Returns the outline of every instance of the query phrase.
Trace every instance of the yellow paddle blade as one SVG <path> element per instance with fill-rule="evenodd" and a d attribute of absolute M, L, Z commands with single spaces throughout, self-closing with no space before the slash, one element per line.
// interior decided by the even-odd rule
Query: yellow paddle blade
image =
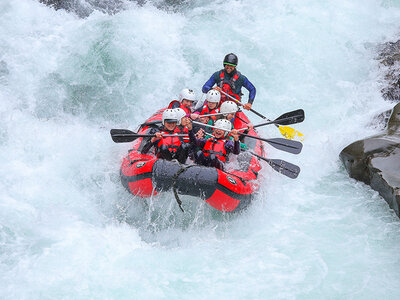
<path fill-rule="evenodd" d="M 291 140 L 296 138 L 297 139 L 301 141 L 303 141 L 305 137 L 304 136 L 303 134 L 296 130 L 288 126 L 279 126 L 279 129 L 282 135 L 286 138 Z"/>

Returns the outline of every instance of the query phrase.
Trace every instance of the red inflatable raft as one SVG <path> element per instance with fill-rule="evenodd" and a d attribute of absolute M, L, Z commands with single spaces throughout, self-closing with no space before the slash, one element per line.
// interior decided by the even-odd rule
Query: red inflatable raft
<path fill-rule="evenodd" d="M 120 173 L 123 186 L 134 195 L 141 197 L 149 197 L 163 191 L 174 190 L 175 194 L 196 196 L 203 199 L 216 210 L 227 212 L 235 212 L 247 207 L 251 201 L 255 192 L 259 189 L 261 179 L 258 175 L 261 168 L 258 158 L 245 151 L 237 156 L 237 163 L 228 163 L 224 171 L 211 167 L 200 166 L 193 163 L 183 165 L 176 161 L 169 161 L 155 157 L 154 152 L 150 154 L 141 154 L 141 150 L 150 138 L 138 138 L 133 142 L 133 146 L 122 162 Z M 158 111 L 141 126 L 137 134 L 146 134 L 153 133 L 154 129 L 159 126 L 162 115 L 163 109 Z M 246 137 L 243 142 L 247 145 L 250 150 L 259 155 L 264 156 L 263 143 L 258 140 Z M 244 113 L 238 112 L 239 118 L 235 118 L 235 128 L 241 128 L 246 126 L 246 122 L 250 122 Z M 252 130 L 249 135 L 258 136 L 256 131 Z M 230 155 L 232 161 L 235 155 Z"/>

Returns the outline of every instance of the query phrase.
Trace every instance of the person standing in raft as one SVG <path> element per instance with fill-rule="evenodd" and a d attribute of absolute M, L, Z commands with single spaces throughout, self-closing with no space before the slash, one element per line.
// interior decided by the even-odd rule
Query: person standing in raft
<path fill-rule="evenodd" d="M 230 153 L 237 155 L 240 153 L 240 146 L 238 133 L 235 129 L 231 131 L 231 123 L 225 119 L 216 120 L 215 125 L 218 129 L 214 129 L 214 137 L 207 140 L 203 139 L 197 139 L 192 129 L 192 124 L 187 118 L 187 127 L 189 131 L 190 142 L 194 148 L 199 146 L 201 150 L 194 153 L 195 162 L 201 165 L 213 167 L 223 170 L 224 168 L 224 164 L 227 160 Z M 234 139 L 234 142 L 226 139 L 229 131 Z"/>
<path fill-rule="evenodd" d="M 249 91 L 249 96 L 248 103 L 244 104 L 243 109 L 250 110 L 256 94 L 256 89 L 252 83 L 248 80 L 246 76 L 242 75 L 236 68 L 238 62 L 238 58 L 234 53 L 230 53 L 225 56 L 223 63 L 224 69 L 221 70 L 214 73 L 207 82 L 203 85 L 202 90 L 203 93 L 207 93 L 216 83 L 216 87 L 214 89 L 224 92 L 235 98 L 239 101 L 241 101 L 241 88 L 244 87 Z M 222 93 L 221 94 L 221 102 L 231 99 Z"/>
<path fill-rule="evenodd" d="M 190 148 L 190 144 L 185 143 L 181 137 L 164 137 L 161 135 L 182 134 L 181 129 L 177 127 L 178 121 L 178 117 L 176 111 L 173 109 L 166 109 L 162 115 L 162 121 L 163 127 L 160 131 L 155 133 L 155 137 L 152 138 L 143 148 L 141 152 L 142 154 L 146 154 L 151 148 L 153 145 L 155 148 L 155 152 L 158 158 L 168 160 L 177 159 L 181 164 L 185 163 L 188 156 L 188 153 Z M 182 118 L 182 125 L 186 127 L 187 118 Z"/>

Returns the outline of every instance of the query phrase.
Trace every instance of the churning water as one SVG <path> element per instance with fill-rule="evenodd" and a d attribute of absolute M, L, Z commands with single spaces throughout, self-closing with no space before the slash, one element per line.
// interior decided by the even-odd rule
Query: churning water
<path fill-rule="evenodd" d="M 400 222 L 382 198 L 367 186 L 348 177 L 338 158 L 339 151 L 352 141 L 379 132 L 371 121 L 372 117 L 392 106 L 381 98 L 383 72 L 376 59 L 376 44 L 395 40 L 399 31 L 400 3 L 394 0 L 317 1 L 259 0 L 180 1 L 180 5 L 167 5 L 170 1 L 147 3 L 123 2 L 115 15 L 95 9 L 86 19 L 60 9 L 56 11 L 33 0 L 1 1 L 0 8 L 0 299 L 329 299 L 397 299 L 400 282 Z M 296 157 L 267 147 L 271 158 L 280 158 L 299 165 L 303 169 L 297 180 L 291 180 L 264 166 L 265 181 L 259 194 L 247 211 L 233 216 L 220 214 L 193 199 L 183 199 L 188 212 L 181 214 L 171 192 L 144 202 L 126 193 L 119 180 L 120 163 L 130 144 L 114 144 L 109 135 L 109 128 L 134 128 L 153 112 L 175 98 L 183 87 L 194 88 L 200 97 L 201 87 L 213 72 L 221 68 L 222 57 L 230 51 L 239 55 L 239 68 L 258 88 L 253 108 L 273 119 L 287 111 L 302 108 L 306 111 L 306 122 L 292 126 L 306 135 L 303 152 Z M 279 131 L 273 127 L 261 129 L 264 137 L 280 137 Z M 90 8 L 92 0 L 73 2 Z M 261 121 L 252 115 L 253 123 Z"/>

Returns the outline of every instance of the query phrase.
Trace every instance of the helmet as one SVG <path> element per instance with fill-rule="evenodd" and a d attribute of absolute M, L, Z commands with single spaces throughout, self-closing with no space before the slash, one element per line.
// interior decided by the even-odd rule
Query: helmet
<path fill-rule="evenodd" d="M 208 102 L 215 103 L 219 103 L 220 101 L 221 95 L 219 91 L 215 90 L 209 90 L 207 93 L 206 99 Z"/>
<path fill-rule="evenodd" d="M 230 131 L 231 131 L 232 127 L 232 123 L 229 121 L 225 119 L 220 119 L 216 121 L 214 126 L 217 127 L 217 128 L 225 131 L 224 136 L 227 136 Z"/>
<path fill-rule="evenodd" d="M 176 114 L 177 120 L 177 125 L 181 125 L 181 119 L 186 116 L 186 112 L 181 108 L 176 108 L 174 109 Z"/>
<path fill-rule="evenodd" d="M 164 126 L 166 121 L 174 122 L 178 122 L 177 114 L 176 113 L 175 109 L 165 109 L 162 115 L 162 123 Z"/>
<path fill-rule="evenodd" d="M 220 107 L 220 112 L 224 114 L 224 116 L 225 116 L 230 113 L 234 113 L 238 111 L 238 107 L 236 103 L 232 101 L 226 101 L 222 103 Z"/>
<path fill-rule="evenodd" d="M 230 53 L 226 55 L 223 62 L 224 66 L 226 64 L 231 65 L 236 67 L 238 63 L 238 58 L 235 54 L 231 53 Z"/>
<path fill-rule="evenodd" d="M 195 101 L 196 99 L 195 93 L 192 89 L 184 88 L 179 95 L 179 101 L 181 102 L 185 99 L 191 101 Z"/>

